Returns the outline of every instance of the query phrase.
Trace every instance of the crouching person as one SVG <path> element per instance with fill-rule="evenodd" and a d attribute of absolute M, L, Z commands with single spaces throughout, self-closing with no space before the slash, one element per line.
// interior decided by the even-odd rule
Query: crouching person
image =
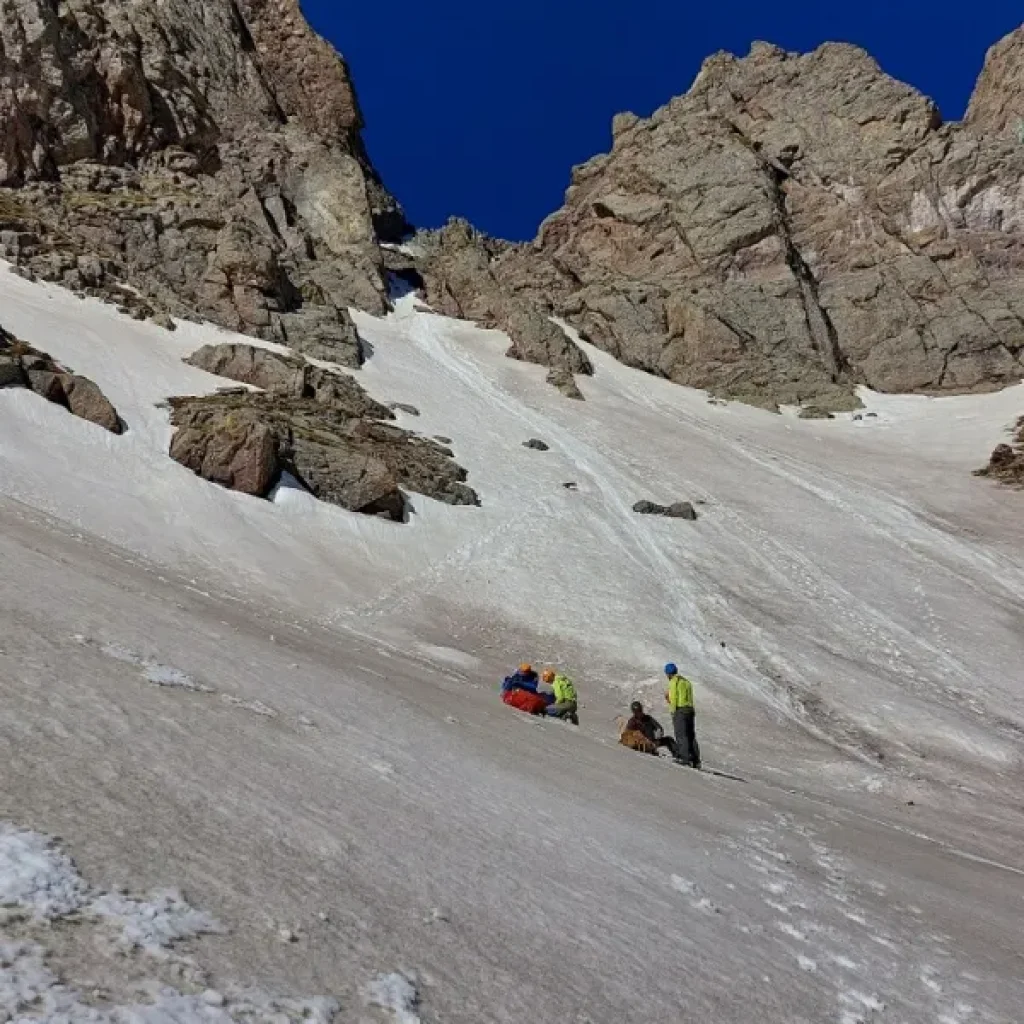
<path fill-rule="evenodd" d="M 579 725 L 578 712 L 578 696 L 575 686 L 567 676 L 548 668 L 543 673 L 541 678 L 544 683 L 551 686 L 554 698 L 553 703 L 546 708 L 546 715 L 569 721 L 574 725 Z"/>
<path fill-rule="evenodd" d="M 632 749 L 641 749 L 645 752 L 657 754 L 659 748 L 663 747 L 667 749 L 672 757 L 678 759 L 679 755 L 677 742 L 666 734 L 660 723 L 650 715 L 645 712 L 642 703 L 635 700 L 631 705 L 631 716 L 625 726 L 623 735 L 640 736 L 648 742 Z M 633 743 L 624 743 L 629 747 Z"/>

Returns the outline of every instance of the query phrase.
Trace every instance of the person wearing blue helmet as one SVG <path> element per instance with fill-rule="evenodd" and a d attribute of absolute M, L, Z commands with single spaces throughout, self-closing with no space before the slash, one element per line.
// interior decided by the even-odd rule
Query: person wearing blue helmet
<path fill-rule="evenodd" d="M 664 671 L 668 681 L 666 698 L 671 710 L 677 748 L 676 763 L 687 764 L 696 769 L 701 768 L 701 756 L 695 728 L 695 708 L 692 682 L 680 674 L 677 666 L 671 662 L 665 665 Z"/>

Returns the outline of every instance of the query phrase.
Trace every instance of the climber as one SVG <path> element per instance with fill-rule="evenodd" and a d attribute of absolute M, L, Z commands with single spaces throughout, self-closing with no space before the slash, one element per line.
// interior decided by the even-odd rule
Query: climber
<path fill-rule="evenodd" d="M 677 751 L 675 756 L 677 763 L 688 764 L 697 770 L 701 768 L 701 757 L 695 729 L 695 711 L 692 682 L 680 674 L 675 663 L 668 663 L 664 670 L 669 682 L 666 698 L 672 713 Z"/>
<path fill-rule="evenodd" d="M 512 690 L 525 690 L 533 693 L 537 693 L 539 680 L 536 672 L 529 663 L 521 663 L 517 670 L 503 681 L 502 688 L 503 694 Z"/>
<path fill-rule="evenodd" d="M 575 686 L 565 674 L 557 673 L 552 668 L 546 668 L 542 674 L 542 682 L 552 687 L 553 701 L 547 708 L 546 715 L 566 720 L 575 725 L 579 726 L 578 712 L 578 696 Z"/>
<path fill-rule="evenodd" d="M 665 747 L 673 758 L 679 759 L 678 748 L 675 740 L 665 734 L 662 725 L 650 715 L 645 713 L 642 703 L 635 701 L 630 705 L 631 715 L 624 728 L 624 732 L 640 734 L 654 746 L 653 753 L 657 753 L 658 748 Z"/>
<path fill-rule="evenodd" d="M 522 663 L 516 672 L 505 678 L 501 686 L 502 700 L 506 705 L 532 715 L 544 715 L 550 702 L 550 696 L 538 693 L 538 675 L 528 663 Z"/>

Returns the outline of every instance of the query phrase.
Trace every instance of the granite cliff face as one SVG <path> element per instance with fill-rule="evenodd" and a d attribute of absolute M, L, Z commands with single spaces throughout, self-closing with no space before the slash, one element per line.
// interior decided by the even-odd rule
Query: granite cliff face
<path fill-rule="evenodd" d="M 398 236 L 406 229 L 400 208 L 383 187 L 360 141 L 362 120 L 347 66 L 308 26 L 296 0 L 119 0 L 7 0 L 0 25 L 0 243 L 3 253 L 34 274 L 116 299 L 146 315 L 157 312 L 204 316 L 227 326 L 356 366 L 362 357 L 346 308 L 350 304 L 378 313 L 386 308 L 386 281 L 377 241 Z"/>
<path fill-rule="evenodd" d="M 612 150 L 575 169 L 564 207 L 548 219 L 530 246 L 484 246 L 485 274 L 509 296 L 567 320 L 587 339 L 626 363 L 688 385 L 759 404 L 808 403 L 835 409 L 854 405 L 853 389 L 861 383 L 883 391 L 954 392 L 995 388 L 1024 378 L 1024 144 L 1016 128 L 1024 119 L 1024 29 L 993 49 L 966 122 L 946 126 L 932 101 L 886 75 L 871 57 L 853 46 L 830 44 L 803 56 L 758 43 L 743 60 L 723 53 L 708 60 L 689 92 L 643 120 L 625 113 L 614 120 Z M 449 259 L 425 271 L 437 292 L 451 279 Z M 461 293 L 477 291 L 463 280 Z"/>

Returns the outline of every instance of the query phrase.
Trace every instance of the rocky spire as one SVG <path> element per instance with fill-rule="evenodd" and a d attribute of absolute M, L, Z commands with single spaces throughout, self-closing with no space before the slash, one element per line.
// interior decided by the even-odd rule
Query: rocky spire
<path fill-rule="evenodd" d="M 978 130 L 994 132 L 1011 131 L 1019 135 L 1024 129 L 1024 25 L 990 49 L 967 114 L 967 122 Z"/>

